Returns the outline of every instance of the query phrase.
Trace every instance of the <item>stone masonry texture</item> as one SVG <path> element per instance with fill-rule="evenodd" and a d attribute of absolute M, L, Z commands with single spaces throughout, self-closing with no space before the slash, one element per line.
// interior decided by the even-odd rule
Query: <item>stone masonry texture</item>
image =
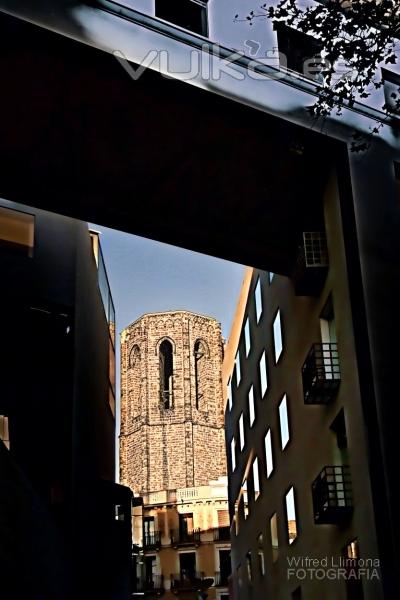
<path fill-rule="evenodd" d="M 163 313 L 146 314 L 126 328 L 121 335 L 121 422 L 120 445 L 120 482 L 139 493 L 204 485 L 226 473 L 226 464 L 224 438 L 224 415 L 221 374 L 223 347 L 220 324 L 212 318 L 183 311 L 172 311 Z M 173 347 L 172 402 L 170 408 L 165 408 L 160 397 L 160 365 L 159 346 L 166 339 Z"/>

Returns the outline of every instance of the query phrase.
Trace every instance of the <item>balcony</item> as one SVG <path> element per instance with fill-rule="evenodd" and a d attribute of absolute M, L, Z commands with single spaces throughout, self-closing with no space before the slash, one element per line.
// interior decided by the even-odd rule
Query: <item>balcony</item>
<path fill-rule="evenodd" d="M 324 232 L 304 232 L 302 242 L 299 247 L 294 267 L 291 276 L 294 286 L 296 295 L 305 296 L 318 296 L 322 290 L 326 277 L 328 271 L 329 263 L 326 241 L 326 237 Z"/>
<path fill-rule="evenodd" d="M 145 533 L 143 537 L 143 546 L 144 550 L 159 550 L 161 546 L 161 532 L 157 531 L 156 531 L 152 533 Z"/>
<path fill-rule="evenodd" d="M 185 594 L 192 592 L 196 592 L 200 590 L 204 590 L 210 587 L 213 583 L 213 578 L 205 578 L 204 572 L 187 571 L 183 570 L 180 574 L 171 574 L 171 590 L 174 595 Z"/>
<path fill-rule="evenodd" d="M 314 520 L 316 524 L 334 524 L 338 525 L 349 520 L 352 514 L 353 507 L 350 470 L 348 466 L 325 466 L 312 484 L 312 493 L 314 513 Z"/>
<path fill-rule="evenodd" d="M 214 586 L 217 587 L 227 587 L 228 585 L 228 581 L 230 574 L 226 572 L 215 572 L 214 582 Z"/>
<path fill-rule="evenodd" d="M 313 345 L 302 367 L 302 376 L 304 400 L 305 404 L 328 404 L 335 396 L 341 380 L 337 343 L 320 343 Z"/>
<path fill-rule="evenodd" d="M 200 529 L 196 529 L 190 532 L 183 531 L 179 530 L 171 530 L 170 535 L 171 541 L 171 545 L 175 548 L 181 546 L 185 546 L 190 545 L 199 546 L 201 542 L 200 535 Z"/>
<path fill-rule="evenodd" d="M 222 526 L 224 527 L 219 527 L 214 529 L 213 534 L 213 540 L 216 541 L 230 541 L 230 526 Z"/>
<path fill-rule="evenodd" d="M 165 591 L 164 581 L 164 577 L 161 573 L 161 575 L 152 575 L 152 578 L 137 582 L 134 592 L 134 595 L 146 596 L 148 595 L 155 596 L 153 595 L 159 596 L 163 595 Z"/>

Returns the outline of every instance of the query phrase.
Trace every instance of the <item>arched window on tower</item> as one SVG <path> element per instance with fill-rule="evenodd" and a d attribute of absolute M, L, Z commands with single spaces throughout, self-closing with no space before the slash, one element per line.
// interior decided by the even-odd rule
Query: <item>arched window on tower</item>
<path fill-rule="evenodd" d="M 196 340 L 194 348 L 195 366 L 196 406 L 196 409 L 204 408 L 206 396 L 207 376 L 207 358 L 208 354 L 206 346 L 204 342 L 200 340 Z"/>
<path fill-rule="evenodd" d="M 165 340 L 160 344 L 159 351 L 160 383 L 160 398 L 161 406 L 165 409 L 170 409 L 173 405 L 173 348 L 171 342 Z"/>

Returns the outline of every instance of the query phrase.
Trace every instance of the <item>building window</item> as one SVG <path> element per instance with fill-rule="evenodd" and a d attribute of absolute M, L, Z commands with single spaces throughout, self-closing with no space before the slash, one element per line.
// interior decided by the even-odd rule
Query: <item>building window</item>
<path fill-rule="evenodd" d="M 265 574 L 265 559 L 264 554 L 263 539 L 263 535 L 261 532 L 258 536 L 257 540 L 258 552 L 258 560 L 259 574 L 262 576 L 266 575 Z"/>
<path fill-rule="evenodd" d="M 288 540 L 290 546 L 297 537 L 297 525 L 296 516 L 295 497 L 293 485 L 286 495 L 286 516 L 287 522 Z"/>
<path fill-rule="evenodd" d="M 320 319 L 320 323 L 321 343 L 337 343 L 336 328 L 333 307 L 333 303 L 332 296 L 329 296 L 328 300 L 325 305 L 322 311 Z"/>
<path fill-rule="evenodd" d="M 235 470 L 236 466 L 236 442 L 234 436 L 231 441 L 231 468 L 232 472 Z"/>
<path fill-rule="evenodd" d="M 241 373 L 240 358 L 240 354 L 239 349 L 236 354 L 235 361 L 236 382 L 236 386 L 239 386 L 241 379 Z"/>
<path fill-rule="evenodd" d="M 251 346 L 250 329 L 250 324 L 248 316 L 245 323 L 244 331 L 245 337 L 245 346 L 246 358 L 249 354 Z"/>
<path fill-rule="evenodd" d="M 244 479 L 241 490 L 242 498 L 243 510 L 244 518 L 247 519 L 249 514 L 248 495 L 247 479 Z"/>
<path fill-rule="evenodd" d="M 195 369 L 195 381 L 196 403 L 196 408 L 197 410 L 206 408 L 205 404 L 207 393 L 207 381 L 208 375 L 207 362 L 208 352 L 204 342 L 200 340 L 196 340 L 194 347 Z"/>
<path fill-rule="evenodd" d="M 231 410 L 233 405 L 232 388 L 232 383 L 231 376 L 228 381 L 227 386 L 228 404 L 229 410 Z"/>
<path fill-rule="evenodd" d="M 279 553 L 278 534 L 277 515 L 278 514 L 274 513 L 271 518 L 270 521 L 270 533 L 271 537 L 272 557 L 274 563 L 278 559 Z"/>
<path fill-rule="evenodd" d="M 261 283 L 260 278 L 258 278 L 257 283 L 255 289 L 255 297 L 256 315 L 256 319 L 257 323 L 259 322 L 261 317 L 263 308 L 262 304 Z"/>
<path fill-rule="evenodd" d="M 260 495 L 260 488 L 259 469 L 258 458 L 256 457 L 253 462 L 252 469 L 253 477 L 254 499 L 257 500 Z"/>
<path fill-rule="evenodd" d="M 160 399 L 161 405 L 164 409 L 168 409 L 172 408 L 173 394 L 173 348 L 171 342 L 165 339 L 160 345 L 159 350 L 159 361 L 160 383 Z"/>
<path fill-rule="evenodd" d="M 34 240 L 34 216 L 29 214 L 11 209 L 0 207 L 0 247 L 15 253 L 31 257 L 33 256 Z"/>
<path fill-rule="evenodd" d="M 10 448 L 9 431 L 9 426 L 8 417 L 3 415 L 0 415 L 0 438 L 8 449 Z"/>
<path fill-rule="evenodd" d="M 273 323 L 273 336 L 274 340 L 275 358 L 275 362 L 277 363 L 281 355 L 283 347 L 282 339 L 281 316 L 280 310 L 278 310 Z"/>
<path fill-rule="evenodd" d="M 237 536 L 239 533 L 240 522 L 239 521 L 240 501 L 239 499 L 235 501 L 234 510 L 234 515 L 233 519 L 234 523 L 234 527 L 235 535 Z"/>
<path fill-rule="evenodd" d="M 251 555 L 251 551 L 248 551 L 246 555 L 246 560 L 247 574 L 248 582 L 251 583 L 252 581 L 252 568 Z"/>
<path fill-rule="evenodd" d="M 283 451 L 288 443 L 290 438 L 288 417 L 287 398 L 285 394 L 279 406 L 280 436 L 281 434 L 281 447 Z"/>
<path fill-rule="evenodd" d="M 255 421 L 255 410 L 254 393 L 254 389 L 253 385 L 252 385 L 249 390 L 248 395 L 249 415 L 249 423 L 251 428 L 254 423 Z"/>
<path fill-rule="evenodd" d="M 321 53 L 322 45 L 313 37 L 280 23 L 276 25 L 281 68 L 283 67 L 296 72 L 314 80 L 320 80 L 322 68 Z"/>
<path fill-rule="evenodd" d="M 181 580 L 189 580 L 194 578 L 196 573 L 196 552 L 183 552 L 179 553 L 179 557 L 180 575 Z"/>
<path fill-rule="evenodd" d="M 385 105 L 386 109 L 391 115 L 399 117 L 400 115 L 400 75 L 392 71 L 382 68 L 382 77 L 384 84 L 384 89 Z"/>
<path fill-rule="evenodd" d="M 358 541 L 356 538 L 343 549 L 342 553 L 346 560 L 346 569 L 347 573 L 346 584 L 346 594 L 348 600 L 364 600 L 364 596 L 362 582 L 362 578 L 359 569 L 359 558 L 360 558 Z M 353 577 L 355 573 L 357 577 Z"/>
<path fill-rule="evenodd" d="M 264 350 L 260 360 L 259 363 L 260 382 L 261 386 L 261 397 L 263 398 L 268 388 L 268 376 L 267 367 L 266 354 L 265 350 Z"/>
<path fill-rule="evenodd" d="M 155 0 L 155 16 L 183 28 L 203 36 L 208 36 L 207 10 L 207 4 L 208 0 L 175 0 L 172 2 L 169 0 Z"/>
<path fill-rule="evenodd" d="M 245 441 L 244 424 L 244 416 L 242 412 L 239 418 L 239 432 L 240 446 L 240 450 L 242 451 L 245 445 Z"/>
<path fill-rule="evenodd" d="M 272 441 L 271 434 L 271 430 L 269 429 L 266 434 L 265 437 L 265 449 L 266 467 L 267 477 L 268 479 L 271 475 L 273 471 L 274 467 L 273 462 Z"/>

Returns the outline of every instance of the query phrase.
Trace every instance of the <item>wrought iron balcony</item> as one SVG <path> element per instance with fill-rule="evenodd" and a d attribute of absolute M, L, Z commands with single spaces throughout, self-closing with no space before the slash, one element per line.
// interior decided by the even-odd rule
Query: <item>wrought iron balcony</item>
<path fill-rule="evenodd" d="M 318 296 L 322 290 L 328 270 L 329 264 L 325 232 L 304 232 L 302 242 L 299 247 L 291 277 L 294 284 L 296 295 Z"/>
<path fill-rule="evenodd" d="M 163 595 L 165 590 L 164 581 L 164 577 L 161 573 L 161 575 L 152 575 L 152 578 L 142 580 L 137 582 L 134 591 L 143 595 L 155 595 L 159 596 Z"/>
<path fill-rule="evenodd" d="M 171 530 L 170 535 L 171 541 L 171 545 L 176 548 L 180 546 L 189 545 L 199 546 L 201 542 L 200 535 L 200 529 L 196 529 L 190 532 L 185 531 L 179 530 Z"/>
<path fill-rule="evenodd" d="M 215 572 L 214 583 L 215 587 L 227 587 L 228 585 L 229 573 L 225 572 Z"/>
<path fill-rule="evenodd" d="M 144 550 L 153 549 L 159 549 L 161 546 L 161 532 L 157 531 L 156 531 L 152 533 L 145 533 L 143 537 L 143 544 Z"/>
<path fill-rule="evenodd" d="M 302 367 L 302 375 L 304 399 L 305 404 L 328 404 L 334 397 L 340 384 L 341 378 L 339 360 L 336 343 L 320 343 L 313 345 Z"/>
<path fill-rule="evenodd" d="M 171 574 L 171 589 L 174 594 L 177 595 L 182 592 L 186 592 L 195 591 L 204 588 L 205 582 L 204 576 L 204 572 L 198 572 L 187 570 L 183 570 L 177 574 Z"/>
<path fill-rule="evenodd" d="M 230 541 L 230 527 L 228 526 L 224 526 L 222 527 L 214 528 L 213 537 L 214 541 Z"/>
<path fill-rule="evenodd" d="M 314 520 L 316 524 L 339 524 L 347 520 L 351 517 L 353 509 L 352 493 L 350 471 L 349 466 L 337 465 L 339 466 L 325 466 L 312 484 L 312 493 L 314 513 Z"/>

